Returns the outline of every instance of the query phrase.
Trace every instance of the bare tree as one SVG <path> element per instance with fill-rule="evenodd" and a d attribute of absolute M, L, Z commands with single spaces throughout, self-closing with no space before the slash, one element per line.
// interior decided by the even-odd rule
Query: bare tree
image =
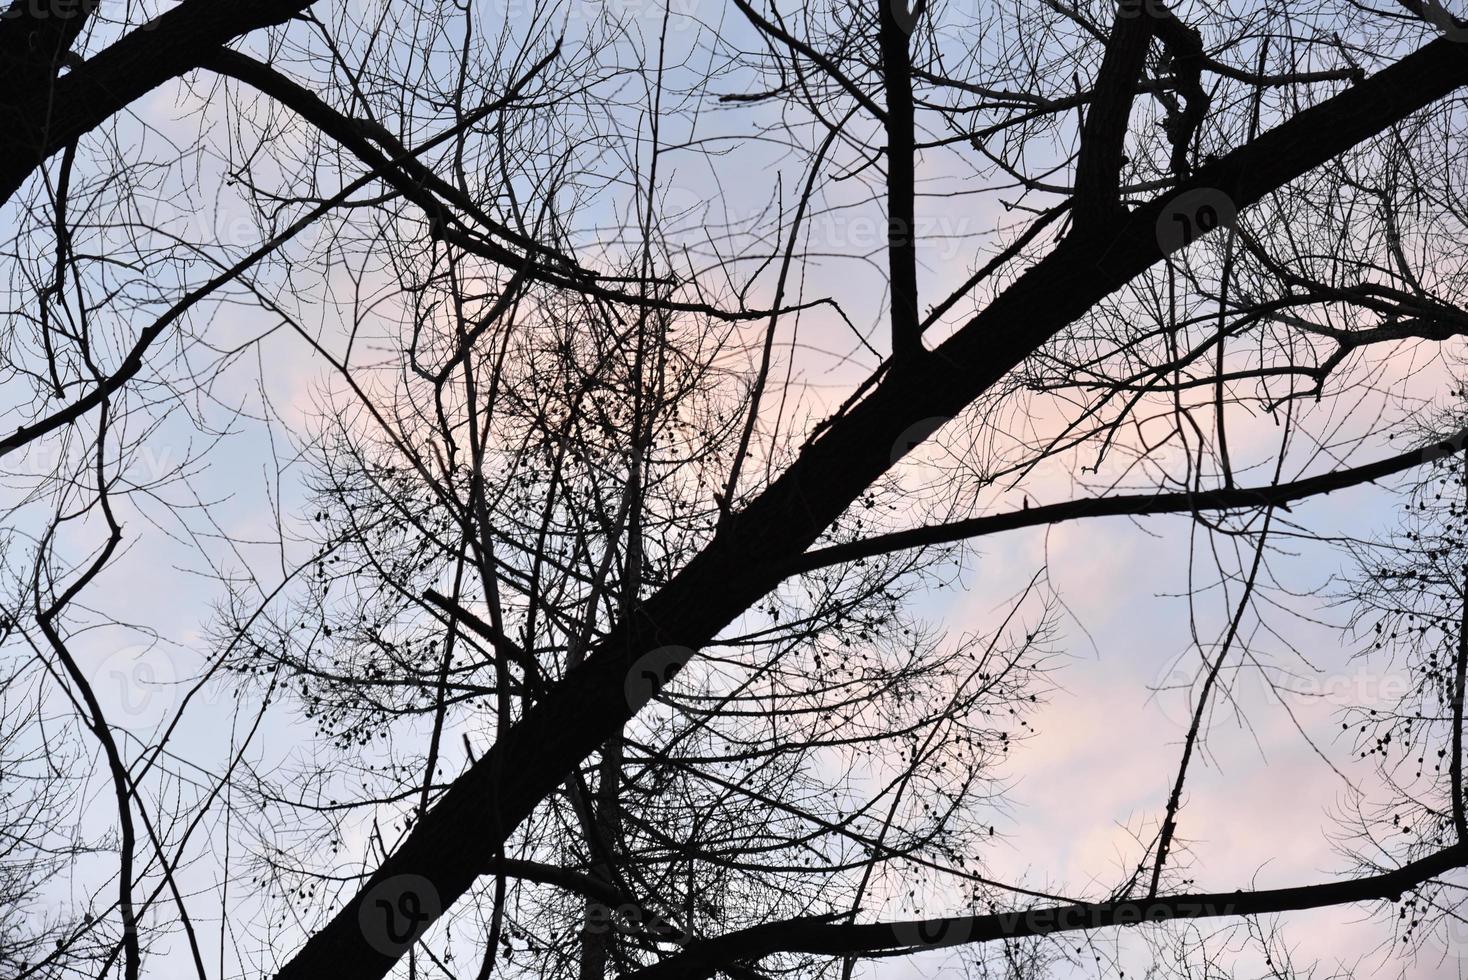
<path fill-rule="evenodd" d="M 446 975 L 850 976 L 866 961 L 952 946 L 972 972 L 1031 978 L 1078 961 L 1069 937 L 1147 922 L 1157 970 L 1216 969 L 1210 920 L 1242 933 L 1278 976 L 1295 974 L 1269 915 L 1346 904 L 1399 909 L 1402 939 L 1453 926 L 1468 848 L 1462 781 L 1463 580 L 1458 534 L 1464 413 L 1434 402 L 1465 329 L 1461 141 L 1468 27 L 1432 1 L 1379 8 L 1055 2 L 980 10 L 943 2 L 700 6 L 276 3 L 139 5 L 13 0 L 0 19 L 0 200 L 15 231 L 7 242 L 6 428 L 5 657 L 43 687 L 15 728 L 14 772 L 37 781 L 4 825 L 18 901 L 54 872 L 87 884 L 63 915 L 0 925 L 19 975 L 142 974 L 164 944 L 198 976 Z M 1082 894 L 996 878 L 984 852 L 1066 638 L 1065 601 L 1041 563 L 1020 580 L 993 581 L 968 544 L 990 534 L 1104 517 L 1178 515 L 1192 567 L 1193 713 L 1127 872 Z M 1198 892 L 1191 876 L 1187 789 L 1238 671 L 1258 669 L 1271 607 L 1306 604 L 1274 570 L 1293 543 L 1330 537 L 1307 521 L 1311 497 L 1400 477 L 1417 487 L 1404 539 L 1351 529 L 1363 573 L 1348 589 L 1375 658 L 1399 656 L 1418 684 L 1350 719 L 1383 798 L 1357 808 L 1341 878 L 1280 888 Z M 117 608 L 135 546 L 210 585 L 191 640 Z M 103 642 L 189 648 L 159 718 L 118 709 L 92 653 Z M 944 630 L 926 604 L 955 581 L 981 590 L 991 616 L 973 630 Z M 265 490 L 243 517 L 231 509 L 255 478 L 230 471 L 243 452 L 263 453 Z M 83 743 L 97 784 L 73 796 L 69 761 Z M 203 733 L 223 743 L 208 765 L 191 756 Z M 116 868 L 91 870 L 101 839 Z"/>

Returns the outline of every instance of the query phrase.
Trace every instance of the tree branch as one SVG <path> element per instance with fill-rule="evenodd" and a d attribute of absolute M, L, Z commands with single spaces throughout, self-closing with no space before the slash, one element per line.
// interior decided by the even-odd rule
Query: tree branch
<path fill-rule="evenodd" d="M 1443 873 L 1468 865 L 1468 845 L 1460 843 L 1388 872 L 1348 880 L 1268 890 L 1207 893 L 1047 907 L 993 914 L 864 924 L 835 923 L 821 919 L 795 919 L 763 925 L 692 944 L 682 952 L 654 966 L 629 975 L 628 980 L 703 980 L 730 963 L 756 960 L 782 951 L 834 955 L 891 953 L 1155 922 L 1234 916 L 1252 916 L 1396 898 Z"/>
<path fill-rule="evenodd" d="M 1163 257 L 1155 228 L 1175 195 L 1171 192 L 1131 212 L 1122 223 L 1076 230 L 945 342 L 904 371 L 891 372 L 844 416 L 804 448 L 796 460 L 744 509 L 730 517 L 711 542 L 665 585 L 610 628 L 581 666 L 570 672 L 444 793 L 370 879 L 277 975 L 282 980 L 313 980 L 328 975 L 364 980 L 385 976 L 397 958 L 372 948 L 361 931 L 363 903 L 375 885 L 400 875 L 420 875 L 433 884 L 445 909 L 471 887 L 505 840 L 584 758 L 623 727 L 636 708 L 624 682 L 640 657 L 659 648 L 679 647 L 690 657 L 782 579 L 785 569 L 901 455 L 892 450 L 919 420 L 954 416 L 1070 323 Z M 1468 82 L 1468 55 L 1459 44 L 1440 38 L 1359 84 L 1300 113 L 1196 173 L 1174 193 L 1207 187 L 1226 190 L 1241 209 Z"/>
<path fill-rule="evenodd" d="M 1124 495 L 1080 499 L 890 533 L 809 551 L 785 567 L 790 575 L 901 550 L 963 540 L 1022 528 L 1054 524 L 1077 519 L 1112 516 L 1138 516 L 1235 510 L 1288 505 L 1292 502 L 1375 481 L 1432 460 L 1462 452 L 1468 437 L 1468 428 L 1449 439 L 1363 465 L 1280 484 L 1254 488 L 1224 488 L 1207 491 Z"/>
<path fill-rule="evenodd" d="M 1150 19 L 1142 9 L 1144 0 L 1123 0 L 1118 8 L 1093 91 L 1090 107 L 1084 122 L 1076 165 L 1074 219 L 1078 226 L 1089 226 L 1114 216 L 1118 208 L 1118 192 L 1125 137 L 1137 83 L 1142 72 L 1152 30 Z"/>
<path fill-rule="evenodd" d="M 227 4 L 208 0 L 186 0 L 133 31 L 53 82 L 49 78 L 0 96 L 1 117 L 11 129 L 0 146 L 0 204 L 4 204 L 45 159 L 153 89 L 198 67 L 203 56 L 253 30 L 283 23 L 311 5 L 316 0 L 233 0 Z"/>
<path fill-rule="evenodd" d="M 917 281 L 914 202 L 915 186 L 915 127 L 909 34 L 897 16 L 896 6 L 907 0 L 878 0 L 878 29 L 886 107 L 885 120 L 887 173 L 886 178 L 891 336 L 893 363 L 901 363 L 922 352 Z"/>

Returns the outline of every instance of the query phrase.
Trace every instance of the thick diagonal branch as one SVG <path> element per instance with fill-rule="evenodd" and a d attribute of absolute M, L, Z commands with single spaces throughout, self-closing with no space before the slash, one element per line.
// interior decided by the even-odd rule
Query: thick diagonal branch
<path fill-rule="evenodd" d="M 0 89 L 11 92 L 34 88 L 43 89 L 54 80 L 76 41 L 96 10 L 99 0 L 13 0 L 0 15 Z"/>
<path fill-rule="evenodd" d="M 446 909 L 472 886 L 504 841 L 582 760 L 623 727 L 633 712 L 624 681 L 639 657 L 661 646 L 702 647 L 781 580 L 787 566 L 901 455 L 892 450 L 916 422 L 955 415 L 1066 326 L 1163 258 L 1155 228 L 1172 199 L 1171 193 L 1135 210 L 1116 226 L 1077 230 L 933 352 L 885 379 L 817 439 L 758 497 L 728 520 L 707 547 L 626 619 L 611 628 L 579 668 L 570 672 L 452 785 L 371 878 L 278 974 L 286 980 L 336 976 L 358 980 L 383 977 L 395 960 L 370 946 L 359 927 L 362 903 L 373 886 L 399 875 L 420 875 L 432 883 Z M 1468 53 L 1452 41 L 1438 39 L 1360 84 L 1311 108 L 1200 170 L 1177 191 L 1225 187 L 1241 209 L 1468 82 Z"/>
<path fill-rule="evenodd" d="M 21 87 L 0 90 L 0 119 L 7 128 L 0 142 L 0 205 L 7 201 L 28 177 L 48 157 L 160 85 L 196 69 L 205 55 L 249 32 L 283 23 L 307 8 L 316 0 L 185 0 L 147 24 L 142 25 L 59 78 L 35 77 Z M 80 22 L 72 20 L 65 29 L 80 29 Z"/>

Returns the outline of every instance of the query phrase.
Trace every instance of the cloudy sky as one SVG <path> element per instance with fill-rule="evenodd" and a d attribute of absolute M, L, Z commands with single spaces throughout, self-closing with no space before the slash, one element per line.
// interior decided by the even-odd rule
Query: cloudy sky
<path fill-rule="evenodd" d="M 1189 598 L 1188 581 L 1216 578 L 1215 557 L 1188 520 L 1106 518 L 1010 533 L 974 543 L 952 588 L 921 597 L 916 611 L 955 637 L 993 627 L 1017 589 L 1043 568 L 1048 589 L 1063 600 L 1059 650 L 1033 736 L 1012 754 L 994 843 L 985 857 L 992 875 L 1037 889 L 1090 897 L 1104 895 L 1140 859 L 1164 809 L 1192 709 L 1189 686 L 1201 659 L 1195 635 L 1211 650 L 1238 595 L 1214 589 Z M 149 436 L 133 465 L 155 476 L 197 456 L 191 481 L 131 499 L 125 521 L 128 548 L 87 595 L 90 621 L 147 624 L 144 630 L 99 629 L 83 635 L 77 646 L 116 724 L 135 730 L 139 742 L 176 707 L 207 660 L 209 613 L 222 598 L 219 580 L 248 570 L 270 586 L 305 556 L 303 483 L 313 463 L 295 452 L 341 389 L 301 340 L 250 306 L 220 308 L 206 328 L 215 352 L 242 350 L 212 382 Z M 1354 658 L 1361 646 L 1340 630 L 1351 610 L 1336 601 L 1352 558 L 1337 546 L 1291 539 L 1269 561 L 1271 600 L 1262 622 L 1247 619 L 1237 663 L 1252 664 L 1229 674 L 1231 702 L 1211 713 L 1203 752 L 1190 769 L 1179 832 L 1198 891 L 1281 886 L 1328 880 L 1350 868 L 1340 851 L 1343 807 L 1377 788 L 1340 720 L 1344 706 L 1388 693 L 1399 680 L 1387 666 Z M 1297 970 L 1319 961 L 1318 973 L 1436 980 L 1468 973 L 1453 951 L 1430 939 L 1414 959 L 1396 954 L 1391 928 L 1355 907 L 1286 916 L 1278 923 Z M 793 188 L 800 170 L 751 148 L 734 171 L 705 156 L 668 166 L 667 193 L 678 211 L 717 196 L 726 218 L 759 213 L 776 187 Z M 975 267 L 959 240 L 1003 220 L 997 202 L 935 196 L 919 202 L 923 294 L 944 295 Z M 871 366 L 849 324 L 815 313 L 802 323 L 803 346 L 793 354 L 809 412 L 836 404 Z M 254 720 L 255 705 L 213 685 L 199 691 L 183 716 L 176 753 L 204 777 L 219 773 Z M 1401 499 L 1384 488 L 1363 487 L 1305 503 L 1291 516 L 1321 535 L 1371 536 L 1393 528 Z M 139 154 L 197 132 L 192 93 L 169 85 L 139 104 L 123 130 Z M 869 311 L 858 332 L 882 323 L 884 289 L 859 260 L 814 263 L 801 283 L 805 296 L 839 295 L 844 309 Z M 217 238 L 250 243 L 228 193 L 214 193 L 222 164 L 208 158 L 169 179 L 190 178 L 196 218 Z M 811 238 L 855 254 L 880 243 L 880 213 L 854 189 L 853 200 L 814 222 Z M 266 772 L 309 750 L 308 728 L 285 705 L 268 712 L 248 751 L 252 763 Z M 1437 397 L 1448 377 L 1442 364 L 1393 361 L 1382 366 L 1382 405 Z M 1265 482 L 1279 435 L 1270 422 L 1240 418 L 1233 447 L 1238 467 Z M 219 880 L 225 830 L 213 822 L 184 875 L 190 890 L 205 892 Z M 1102 957 L 1139 976 L 1147 960 L 1135 935 L 1092 936 L 1082 958 Z M 1075 494 L 1068 472 L 1041 472 L 1025 484 L 1023 497 L 1043 505 Z M 945 953 L 869 966 L 881 977 L 931 976 L 951 962 Z M 247 938 L 200 903 L 199 925 L 207 949 Z M 1342 442 L 1368 428 L 1324 408 L 1304 421 Z M 1264 970 L 1240 934 L 1221 938 L 1221 965 L 1239 955 L 1239 977 Z M 92 888 L 100 864 L 54 883 L 58 900 Z M 1323 471 L 1332 460 L 1297 455 L 1286 462 L 1285 478 Z M 921 176 L 935 190 L 962 179 L 936 161 Z M 1360 447 L 1353 463 L 1403 448 L 1377 440 Z M 1264 678 L 1266 670 L 1296 692 L 1282 701 Z M 99 778 L 88 791 L 105 814 L 107 786 Z M 341 339 L 324 315 L 320 335 L 328 348 Z M 1011 508 L 1020 502 L 996 490 L 990 505 Z M 1057 967 L 1057 976 L 1095 976 L 1086 968 Z M 724 121 L 699 119 L 700 133 L 718 132 Z M 327 295 L 348 283 L 305 283 Z M 184 962 L 181 941 L 161 963 Z M 44 473 L 44 449 L 25 466 Z M 1056 424 L 1036 411 L 1034 431 Z M 182 377 L 194 365 L 164 365 Z"/>

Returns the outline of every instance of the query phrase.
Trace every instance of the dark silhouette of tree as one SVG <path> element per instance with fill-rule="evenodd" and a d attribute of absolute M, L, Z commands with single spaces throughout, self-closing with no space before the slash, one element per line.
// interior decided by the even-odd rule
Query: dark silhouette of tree
<path fill-rule="evenodd" d="M 1 818 L 0 884 L 17 902 L 104 851 L 116 864 L 57 917 L 0 918 L 0 961 L 20 976 L 142 974 L 166 937 L 198 976 L 430 976 L 851 976 L 862 961 L 952 946 L 974 970 L 1030 978 L 1072 957 L 1071 934 L 1241 921 L 1278 976 L 1294 970 L 1263 916 L 1351 903 L 1398 910 L 1402 943 L 1455 922 L 1468 847 L 1462 779 L 1464 412 L 1413 401 L 1417 374 L 1443 369 L 1465 332 L 1461 141 L 1468 27 L 1434 2 L 1300 12 L 1279 4 L 1046 3 L 978 10 L 924 0 L 678 9 L 568 2 L 512 6 L 184 0 L 161 9 L 78 0 L 12 0 L 0 19 L 0 203 L 9 222 L 5 416 L 4 648 L 16 678 L 45 688 L 0 747 L 0 773 L 35 782 Z M 1179 589 L 1227 607 L 1216 639 L 1198 636 L 1194 706 L 1133 870 L 1085 898 L 994 878 L 982 855 L 1064 638 L 1065 603 L 1042 566 L 1023 581 L 986 582 L 966 543 L 1018 528 L 1150 514 L 1181 516 L 1213 575 Z M 1402 537 L 1346 541 L 1363 570 L 1346 589 L 1376 659 L 1399 657 L 1416 685 L 1343 721 L 1384 788 L 1382 801 L 1357 802 L 1346 875 L 1290 887 L 1202 893 L 1188 876 L 1187 780 L 1279 585 L 1270 562 L 1294 539 L 1323 539 L 1305 520 L 1313 497 L 1398 478 L 1413 488 Z M 121 718 L 89 653 L 98 635 L 157 645 L 161 631 L 108 609 L 130 548 L 181 547 L 219 600 L 159 719 Z M 250 429 L 271 448 L 270 491 L 243 522 L 206 489 Z M 1001 609 L 977 629 L 950 636 L 923 611 L 931 593 L 976 577 Z M 227 751 L 206 767 L 185 751 L 207 699 L 231 700 Z M 314 411 L 271 390 L 295 369 L 313 375 Z M 82 743 L 97 785 L 75 797 L 67 762 Z M 287 730 L 303 736 L 285 762 L 261 748 Z M 1184 975 L 1208 950 L 1201 941 L 1169 967 Z M 199 915 L 220 923 L 218 949 L 200 939 Z M 256 393 L 231 389 L 253 359 Z M 252 915 L 251 949 L 231 927 Z"/>

